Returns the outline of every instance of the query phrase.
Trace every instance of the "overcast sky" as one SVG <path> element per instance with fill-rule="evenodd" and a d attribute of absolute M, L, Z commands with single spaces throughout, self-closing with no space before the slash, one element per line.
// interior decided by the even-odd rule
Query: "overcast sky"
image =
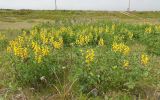
<path fill-rule="evenodd" d="M 128 6 L 128 1 L 130 0 L 57 0 L 58 9 L 62 9 L 77 10 L 113 10 L 119 10 L 124 11 L 122 10 L 127 10 Z M 46 9 L 50 10 L 54 9 L 54 0 L 0 0 L 0 8 L 15 9 Z M 143 10 L 147 11 L 152 10 L 156 10 L 160 11 L 160 0 L 131 0 L 131 10 Z"/>

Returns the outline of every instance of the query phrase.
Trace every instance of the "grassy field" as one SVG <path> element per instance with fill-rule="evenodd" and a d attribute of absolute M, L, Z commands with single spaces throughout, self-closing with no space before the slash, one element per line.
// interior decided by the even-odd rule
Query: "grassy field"
<path fill-rule="evenodd" d="M 0 100 L 52 100 L 120 100 L 156 100 L 160 99 L 159 90 L 160 92 L 160 16 L 160 12 L 120 12 L 76 11 L 42 11 L 20 10 L 0 10 Z"/>

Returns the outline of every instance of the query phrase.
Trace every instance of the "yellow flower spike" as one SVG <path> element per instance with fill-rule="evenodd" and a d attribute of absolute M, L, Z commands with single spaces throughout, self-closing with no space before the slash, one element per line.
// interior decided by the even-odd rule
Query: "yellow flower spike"
<path fill-rule="evenodd" d="M 59 49 L 63 47 L 63 39 L 61 38 L 60 37 L 59 41 L 54 41 L 52 42 L 53 46 L 55 49 Z"/>
<path fill-rule="evenodd" d="M 20 54 L 19 56 L 23 59 L 26 59 L 28 56 L 28 52 L 27 48 L 21 48 L 20 51 L 21 49 Z"/>
<path fill-rule="evenodd" d="M 26 59 L 28 56 L 28 52 L 27 48 L 17 47 L 15 46 L 13 49 L 13 51 L 14 55 L 23 59 Z M 11 51 L 11 48 L 10 47 L 6 48 L 9 50 L 7 51 Z"/>
<path fill-rule="evenodd" d="M 145 33 L 151 33 L 152 31 L 152 27 L 149 27 L 145 28 Z"/>
<path fill-rule="evenodd" d="M 40 33 L 40 37 L 42 41 L 42 43 L 47 44 L 49 40 L 46 35 L 45 32 L 41 32 L 43 33 Z"/>
<path fill-rule="evenodd" d="M 61 38 L 60 37 L 59 41 L 62 46 L 63 44 L 63 39 Z"/>
<path fill-rule="evenodd" d="M 30 32 L 32 37 L 34 37 L 36 33 L 32 30 L 31 32 Z"/>
<path fill-rule="evenodd" d="M 124 55 L 128 55 L 130 51 L 130 48 L 129 47 L 125 45 L 124 47 L 123 45 L 123 53 Z"/>
<path fill-rule="evenodd" d="M 32 49 L 34 49 L 36 44 L 33 40 L 31 44 Z"/>
<path fill-rule="evenodd" d="M 146 65 L 148 64 L 149 60 L 149 59 L 148 55 L 144 54 L 142 54 L 141 57 L 141 64 Z"/>
<path fill-rule="evenodd" d="M 127 68 L 129 65 L 129 61 L 128 60 L 124 60 L 123 63 L 123 67 Z"/>
<path fill-rule="evenodd" d="M 6 50 L 9 54 L 10 53 L 12 52 L 12 49 L 9 45 Z"/>
<path fill-rule="evenodd" d="M 42 56 L 47 56 L 49 53 L 49 48 L 47 47 L 42 47 Z"/>
<path fill-rule="evenodd" d="M 85 60 L 86 58 L 85 62 L 88 64 L 91 64 L 89 63 L 93 62 L 95 55 L 94 50 L 92 49 L 88 49 L 86 53 Z"/>
<path fill-rule="evenodd" d="M 76 44 L 81 46 L 84 45 L 88 44 L 90 40 L 90 37 L 85 35 L 81 35 L 77 38 L 76 43 Z"/>
<path fill-rule="evenodd" d="M 61 48 L 61 44 L 59 42 L 55 41 L 53 43 L 54 48 L 59 49 Z"/>
<path fill-rule="evenodd" d="M 39 56 L 35 56 L 35 59 L 37 63 L 41 63 L 42 61 L 42 56 L 40 54 Z"/>
<path fill-rule="evenodd" d="M 99 42 L 98 40 L 98 45 L 100 46 L 104 46 L 104 42 L 103 38 L 100 38 Z"/>
<path fill-rule="evenodd" d="M 126 45 L 122 43 L 118 44 L 117 43 L 113 43 L 112 46 L 112 50 L 115 52 L 119 52 L 125 55 L 128 55 L 130 51 L 130 48 Z"/>

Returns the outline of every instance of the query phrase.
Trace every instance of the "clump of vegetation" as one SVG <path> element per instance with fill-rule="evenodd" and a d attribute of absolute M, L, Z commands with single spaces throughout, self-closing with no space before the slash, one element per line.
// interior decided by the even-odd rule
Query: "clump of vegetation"
<path fill-rule="evenodd" d="M 110 91 L 120 91 L 128 93 L 132 93 L 136 90 L 141 87 L 141 84 L 146 83 L 153 86 L 158 86 L 159 82 L 157 78 L 153 76 L 158 74 L 159 69 L 153 73 L 153 66 L 155 66 L 155 63 L 152 59 L 152 55 L 156 54 L 158 57 L 159 53 L 157 45 L 160 43 L 159 39 L 156 43 L 151 41 L 153 38 L 158 39 L 160 38 L 156 35 L 160 33 L 159 26 L 131 25 L 123 23 L 115 22 L 110 22 L 106 21 L 93 23 L 87 23 L 81 22 L 80 24 L 67 21 L 63 23 L 65 24 L 59 23 L 60 25 L 53 23 L 44 24 L 34 27 L 32 30 L 24 32 L 19 36 L 15 39 L 10 41 L 7 50 L 7 56 L 12 66 L 14 79 L 21 86 L 29 86 L 37 88 L 40 88 L 44 86 L 54 86 L 59 93 L 59 89 L 62 89 L 65 82 L 72 83 L 71 87 L 74 94 L 79 93 L 86 94 L 94 96 L 103 96 Z M 130 47 L 136 43 L 141 43 L 147 45 L 147 50 L 141 51 L 135 51 Z"/>
<path fill-rule="evenodd" d="M 7 43 L 8 42 L 6 36 L 1 33 L 0 34 L 0 51 L 4 50 L 5 47 L 6 49 Z"/>

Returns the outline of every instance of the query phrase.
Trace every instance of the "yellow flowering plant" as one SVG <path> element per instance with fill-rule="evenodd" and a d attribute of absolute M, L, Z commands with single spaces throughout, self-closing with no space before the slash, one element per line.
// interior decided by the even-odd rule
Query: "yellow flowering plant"
<path fill-rule="evenodd" d="M 85 60 L 85 61 L 87 64 L 91 64 L 94 60 L 95 54 L 93 49 L 89 49 L 86 51 Z"/>
<path fill-rule="evenodd" d="M 81 46 L 86 45 L 90 42 L 90 37 L 86 35 L 81 35 L 77 38 L 76 43 L 76 44 Z"/>
<path fill-rule="evenodd" d="M 59 49 L 63 47 L 63 39 L 61 38 L 57 41 L 53 41 L 52 44 L 55 49 Z"/>
<path fill-rule="evenodd" d="M 151 27 L 146 27 L 145 29 L 145 33 L 151 33 L 152 31 L 152 27 L 150 26 Z"/>
<path fill-rule="evenodd" d="M 129 66 L 129 61 L 128 60 L 124 60 L 123 63 L 123 67 L 127 69 Z"/>
<path fill-rule="evenodd" d="M 53 66 L 55 65 L 53 61 L 52 63 L 53 65 L 50 65 L 51 61 L 50 62 L 51 57 L 55 57 L 57 56 L 54 56 L 54 52 L 57 52 L 53 49 L 59 49 L 63 47 L 63 38 L 59 37 L 58 38 L 56 42 L 56 38 L 58 37 L 54 37 L 54 34 L 47 33 L 45 29 L 41 30 L 34 29 L 34 30 L 29 32 L 32 32 L 28 35 L 23 34 L 19 36 L 13 40 L 10 41 L 8 47 L 6 48 L 8 53 L 9 56 L 10 54 L 10 58 L 12 58 L 11 62 L 15 65 L 16 65 L 15 70 L 20 76 L 15 78 L 18 78 L 18 80 L 23 80 L 22 82 L 23 84 L 27 83 L 29 84 L 35 82 L 35 80 L 38 80 L 40 74 L 41 75 L 45 75 L 49 77 L 51 77 L 51 73 L 49 72 Z M 48 70 L 49 68 L 50 70 Z M 48 36 L 49 35 L 51 36 Z M 37 77 L 34 77 L 35 76 Z"/>
<path fill-rule="evenodd" d="M 141 57 L 141 64 L 146 65 L 149 63 L 149 56 L 145 54 L 142 54 Z"/>
<path fill-rule="evenodd" d="M 103 38 L 100 38 L 99 42 L 98 40 L 98 45 L 100 46 L 104 46 L 104 42 Z"/>
<path fill-rule="evenodd" d="M 144 81 L 149 72 L 147 69 L 150 59 L 149 55 L 143 54 L 142 53 L 141 58 L 133 47 L 135 42 L 144 41 L 141 43 L 147 43 L 143 40 L 150 41 L 147 37 L 149 34 L 144 38 L 144 33 L 145 26 L 134 26 L 127 28 L 124 24 L 108 22 L 100 23 L 99 22 L 95 24 L 93 23 L 83 24 L 73 22 L 71 22 L 75 24 L 68 23 L 64 25 L 57 23 L 52 26 L 52 24 L 46 24 L 35 27 L 31 30 L 26 32 L 22 32 L 23 35 L 21 35 L 12 40 L 8 44 L 7 51 L 7 55 L 11 64 L 13 69 L 15 68 L 14 77 L 15 75 L 17 81 L 23 86 L 27 85 L 31 85 L 31 87 L 39 87 L 39 85 L 43 85 L 45 84 L 41 81 L 41 77 L 45 78 L 46 82 L 45 85 L 49 85 L 52 84 L 56 86 L 57 82 L 65 81 L 69 82 L 76 79 L 76 85 L 80 92 L 85 93 L 90 93 L 90 91 L 94 89 L 98 90 L 98 94 L 105 93 L 111 90 L 128 90 L 126 91 L 134 90 L 138 82 Z M 137 28 L 137 30 L 135 31 L 132 30 Z M 142 68 L 143 65 L 147 66 Z M 142 29 L 139 32 L 138 29 Z M 136 41 L 136 36 L 138 38 Z"/>
<path fill-rule="evenodd" d="M 130 48 L 126 45 L 122 43 L 117 44 L 119 43 L 113 43 L 112 46 L 112 50 L 115 52 L 119 52 L 125 55 L 128 55 L 130 51 Z"/>

